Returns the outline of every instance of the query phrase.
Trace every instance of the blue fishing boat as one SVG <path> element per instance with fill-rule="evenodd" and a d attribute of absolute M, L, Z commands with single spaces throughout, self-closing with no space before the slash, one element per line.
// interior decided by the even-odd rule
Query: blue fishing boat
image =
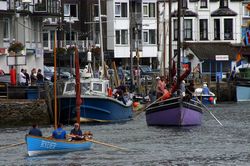
<path fill-rule="evenodd" d="M 214 93 L 210 91 L 209 90 L 209 94 L 203 94 L 202 92 L 202 88 L 196 88 L 194 93 L 193 94 L 193 99 L 197 101 L 197 97 L 202 103 L 202 104 L 207 105 L 215 105 L 216 103 L 217 98 L 216 97 Z"/>
<path fill-rule="evenodd" d="M 88 78 L 90 79 L 81 80 L 81 96 L 82 102 L 80 106 L 80 121 L 83 122 L 118 122 L 127 121 L 132 119 L 132 100 L 129 100 L 125 103 L 115 98 L 108 94 L 109 80 L 105 80 L 96 78 Z M 75 82 L 70 80 L 65 83 L 63 94 L 57 97 L 58 103 L 58 107 L 60 111 L 60 121 L 75 121 L 76 113 L 76 100 L 74 86 L 75 88 Z"/>
<path fill-rule="evenodd" d="M 49 138 L 26 135 L 25 140 L 26 140 L 28 155 L 30 156 L 34 156 L 48 154 L 58 153 L 75 151 L 79 151 L 88 150 L 91 148 L 92 142 L 86 141 L 76 141 L 60 140 Z"/>

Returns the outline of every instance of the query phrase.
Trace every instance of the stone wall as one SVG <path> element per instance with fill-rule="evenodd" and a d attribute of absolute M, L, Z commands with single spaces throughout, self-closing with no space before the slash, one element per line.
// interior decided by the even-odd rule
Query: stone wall
<path fill-rule="evenodd" d="M 47 105 L 45 101 L 46 100 L 35 100 L 15 99 L 0 99 L 0 127 L 9 126 L 21 126 L 32 125 L 33 123 L 37 123 L 40 125 L 46 125 L 50 124 L 50 119 L 49 114 L 47 110 Z"/>

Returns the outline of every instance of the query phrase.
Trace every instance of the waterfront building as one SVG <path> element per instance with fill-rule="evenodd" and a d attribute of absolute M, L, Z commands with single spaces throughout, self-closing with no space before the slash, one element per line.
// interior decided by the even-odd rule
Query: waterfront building
<path fill-rule="evenodd" d="M 181 26 L 182 46 L 181 57 L 183 63 L 189 63 L 192 70 L 199 66 L 201 73 L 209 78 L 209 80 L 215 81 L 217 79 L 221 80 L 226 74 L 232 70 L 235 64 L 235 59 L 240 47 L 242 46 L 242 31 L 241 27 L 243 23 L 241 19 L 245 17 L 242 12 L 246 11 L 244 6 L 245 2 L 234 0 L 194 0 L 183 0 L 182 3 Z M 172 55 L 176 55 L 177 43 L 177 3 L 179 1 L 172 0 L 171 6 L 172 6 L 171 14 L 172 28 L 171 35 L 172 33 Z M 159 20 L 163 20 L 165 17 L 166 26 L 168 26 L 169 20 L 169 0 L 163 1 L 163 0 L 158 3 L 159 15 Z M 168 38 L 169 33 L 167 33 L 166 48 L 168 50 L 169 41 Z M 159 28 L 159 35 L 162 36 L 163 29 Z M 159 27 L 163 27 L 162 23 L 159 21 Z M 166 63 L 168 68 L 168 57 Z"/>
<path fill-rule="evenodd" d="M 16 66 L 18 72 L 22 68 L 26 68 L 28 72 L 33 68 L 39 68 L 43 69 L 44 60 L 43 53 L 43 44 L 42 40 L 43 24 L 43 19 L 49 17 L 58 17 L 60 12 L 60 1 L 48 0 L 1 0 L 0 3 L 0 64 L 1 68 L 8 74 L 11 65 L 19 64 L 19 66 Z M 17 58 L 15 63 L 15 58 L 11 58 L 10 55 L 13 54 L 7 51 L 9 47 L 12 42 L 20 42 L 24 46 L 24 50 L 17 54 L 22 58 Z"/>

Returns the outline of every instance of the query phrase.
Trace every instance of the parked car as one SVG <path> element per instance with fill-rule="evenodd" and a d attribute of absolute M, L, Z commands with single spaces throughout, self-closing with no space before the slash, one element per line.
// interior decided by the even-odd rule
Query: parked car
<path fill-rule="evenodd" d="M 54 73 L 54 67 L 44 66 L 44 79 L 46 80 L 53 81 Z M 63 79 L 68 79 L 72 77 L 72 76 L 69 72 L 65 71 L 62 69 L 57 68 L 57 74 L 58 78 L 59 76 Z M 60 74 L 59 72 L 60 69 Z"/>

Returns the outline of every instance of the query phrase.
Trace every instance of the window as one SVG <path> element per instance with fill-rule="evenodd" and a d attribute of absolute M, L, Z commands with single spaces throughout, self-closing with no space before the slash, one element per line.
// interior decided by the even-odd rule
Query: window
<path fill-rule="evenodd" d="M 121 30 L 121 44 L 128 44 L 128 31 L 126 30 Z"/>
<path fill-rule="evenodd" d="M 149 44 L 156 44 L 156 30 L 149 30 Z"/>
<path fill-rule="evenodd" d="M 71 17 L 69 16 L 73 17 L 78 18 L 78 8 L 77 4 L 64 4 L 64 16 L 67 17 Z"/>
<path fill-rule="evenodd" d="M 72 31 L 71 33 L 69 32 L 66 33 L 66 45 L 72 45 L 74 43 L 75 39 L 75 32 Z"/>
<path fill-rule="evenodd" d="M 48 32 L 44 32 L 43 35 L 43 47 L 48 48 L 49 35 Z"/>
<path fill-rule="evenodd" d="M 155 17 L 155 11 L 156 11 L 155 7 L 155 3 L 143 3 L 143 16 L 146 17 Z"/>
<path fill-rule="evenodd" d="M 3 29 L 4 27 L 4 34 L 3 35 L 5 36 L 3 36 L 5 40 L 9 40 L 10 36 L 10 20 L 7 18 L 5 18 L 3 19 L 4 25 Z"/>
<path fill-rule="evenodd" d="M 98 83 L 93 83 L 93 91 L 97 91 L 102 92 L 102 84 Z"/>
<path fill-rule="evenodd" d="M 224 40 L 232 40 L 233 38 L 233 19 L 224 19 Z"/>
<path fill-rule="evenodd" d="M 116 44 L 128 44 L 128 30 L 116 30 L 115 34 L 116 36 Z"/>
<path fill-rule="evenodd" d="M 185 19 L 184 22 L 184 40 L 192 40 L 192 19 Z"/>
<path fill-rule="evenodd" d="M 187 0 L 182 0 L 182 8 L 187 9 L 188 7 Z"/>
<path fill-rule="evenodd" d="M 220 40 L 220 19 L 214 19 L 214 40 Z"/>
<path fill-rule="evenodd" d="M 116 30 L 116 44 L 121 44 L 120 41 L 120 31 L 118 30 Z"/>
<path fill-rule="evenodd" d="M 128 13 L 127 15 L 127 3 L 122 3 L 116 2 L 115 5 L 115 17 L 127 17 Z"/>
<path fill-rule="evenodd" d="M 207 8 L 208 6 L 207 7 L 208 3 L 207 5 L 207 0 L 201 0 L 200 3 L 200 8 Z"/>
<path fill-rule="evenodd" d="M 206 19 L 201 19 L 200 22 L 200 40 L 207 40 L 208 38 L 208 20 Z"/>
<path fill-rule="evenodd" d="M 228 0 L 220 0 L 220 8 L 228 8 Z"/>
<path fill-rule="evenodd" d="M 98 4 L 94 4 L 93 8 L 94 8 L 93 12 L 94 10 L 94 17 L 98 17 L 99 15 L 99 9 Z"/>
<path fill-rule="evenodd" d="M 143 41 L 144 43 L 148 43 L 148 31 L 144 31 L 143 34 Z"/>
<path fill-rule="evenodd" d="M 174 23 L 174 40 L 177 40 L 178 38 L 178 24 L 177 26 L 178 22 L 175 18 Z"/>
<path fill-rule="evenodd" d="M 156 30 L 144 30 L 143 33 L 143 42 L 145 43 L 152 44 L 156 44 Z"/>

